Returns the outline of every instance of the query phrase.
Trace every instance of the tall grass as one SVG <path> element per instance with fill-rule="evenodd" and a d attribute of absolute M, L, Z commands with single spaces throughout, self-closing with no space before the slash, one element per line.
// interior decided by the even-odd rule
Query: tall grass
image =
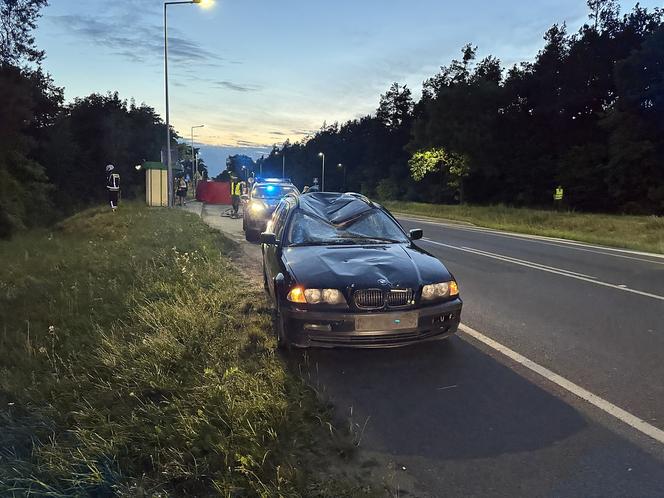
<path fill-rule="evenodd" d="M 0 494 L 13 496 L 179 496 L 328 496 L 360 493 L 352 484 L 327 484 L 315 467 L 343 444 L 342 436 L 329 431 L 328 414 L 299 379 L 287 372 L 275 352 L 270 320 L 260 289 L 242 276 L 228 256 L 235 250 L 230 242 L 203 225 L 195 216 L 178 211 L 154 210 L 126 203 L 116 215 L 101 209 L 88 210 L 62 223 L 52 232 L 32 232 L 0 245 L 0 425 Z"/>
<path fill-rule="evenodd" d="M 388 201 L 383 204 L 393 212 L 469 222 L 484 227 L 516 232 L 562 238 L 610 246 L 660 253 L 664 253 L 664 217 L 597 214 L 552 211 L 509 207 L 503 205 L 485 206 L 459 205 L 442 205 L 394 201 Z"/>

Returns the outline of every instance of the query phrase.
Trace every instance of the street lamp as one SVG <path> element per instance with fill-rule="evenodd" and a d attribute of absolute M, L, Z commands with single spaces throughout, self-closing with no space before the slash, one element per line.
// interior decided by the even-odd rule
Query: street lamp
<path fill-rule="evenodd" d="M 285 153 L 283 150 L 279 151 L 279 150 L 275 150 L 274 154 L 278 156 L 281 155 L 282 157 L 282 179 L 285 179 Z M 275 148 L 276 149 L 276 143 L 274 146 Z"/>
<path fill-rule="evenodd" d="M 340 162 L 337 166 L 338 168 L 342 168 L 343 170 L 343 191 L 346 191 L 346 166 L 341 163 Z"/>
<path fill-rule="evenodd" d="M 204 7 L 208 7 L 212 5 L 212 0 L 185 0 L 181 1 L 170 1 L 164 2 L 164 64 L 165 86 L 165 116 L 166 120 L 167 172 L 168 196 L 168 206 L 173 208 L 173 173 L 172 168 L 171 145 L 170 116 L 169 113 L 169 96 L 168 73 L 168 42 L 167 19 L 167 9 L 168 5 L 188 4 L 200 4 Z"/>
<path fill-rule="evenodd" d="M 194 145 L 194 129 L 203 127 L 206 125 L 202 124 L 201 125 L 191 126 L 191 143 L 192 165 L 192 181 L 194 197 L 196 194 L 196 178 L 198 174 L 197 161 Z"/>
<path fill-rule="evenodd" d="M 285 153 L 286 152 L 282 151 L 282 179 L 285 179 Z"/>
<path fill-rule="evenodd" d="M 322 193 L 325 189 L 325 155 L 323 152 L 319 152 L 318 156 L 322 158 L 322 164 L 321 187 L 321 191 Z"/>

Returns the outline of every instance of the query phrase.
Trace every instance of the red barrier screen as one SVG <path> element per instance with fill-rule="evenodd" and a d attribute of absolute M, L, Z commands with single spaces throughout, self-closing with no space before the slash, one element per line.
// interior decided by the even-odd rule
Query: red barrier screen
<path fill-rule="evenodd" d="M 231 205 L 230 186 L 228 182 L 206 181 L 208 182 L 201 182 L 197 185 L 196 198 L 199 201 L 211 204 Z"/>

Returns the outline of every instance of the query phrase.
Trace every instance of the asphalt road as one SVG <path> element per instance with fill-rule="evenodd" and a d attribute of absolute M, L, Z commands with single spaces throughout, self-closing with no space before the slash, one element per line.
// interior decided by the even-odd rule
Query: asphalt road
<path fill-rule="evenodd" d="M 364 451 L 382 463 L 387 459 L 396 473 L 393 492 L 404 483 L 399 496 L 525 496 L 588 497 L 664 496 L 664 445 L 520 365 L 462 332 L 449 343 L 383 351 L 311 350 L 296 360 L 308 366 L 309 381 L 332 401 L 341 415 L 353 423 Z M 404 228 L 424 227 L 425 237 L 419 245 L 441 259 L 458 279 L 464 301 L 463 323 L 657 428 L 664 428 L 664 258 L 518 236 L 467 227 L 401 219 Z"/>
<path fill-rule="evenodd" d="M 312 350 L 290 354 L 294 369 L 303 373 L 308 382 L 335 405 L 338 418 L 352 427 L 359 443 L 362 468 L 375 470 L 394 496 L 441 497 L 664 497 L 664 444 L 648 436 L 463 332 L 450 341 L 389 350 Z M 400 219 L 406 229 L 422 227 L 426 234 L 420 245 L 443 261 L 458 279 L 464 303 L 462 323 L 659 429 L 664 426 L 664 258 L 505 234 L 468 227 Z M 221 218 L 219 206 L 205 206 L 200 213 L 204 220 L 239 242 L 244 242 L 239 221 Z M 247 272 L 259 274 L 259 246 L 243 243 Z"/>

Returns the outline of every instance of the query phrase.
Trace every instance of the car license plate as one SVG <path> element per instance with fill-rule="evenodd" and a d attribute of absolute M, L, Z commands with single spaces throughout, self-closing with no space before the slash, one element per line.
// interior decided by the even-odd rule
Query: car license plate
<path fill-rule="evenodd" d="M 405 312 L 398 314 L 393 313 L 387 314 L 374 314 L 356 317 L 355 322 L 355 329 L 358 331 L 384 331 L 416 328 L 418 323 L 418 312 Z"/>

